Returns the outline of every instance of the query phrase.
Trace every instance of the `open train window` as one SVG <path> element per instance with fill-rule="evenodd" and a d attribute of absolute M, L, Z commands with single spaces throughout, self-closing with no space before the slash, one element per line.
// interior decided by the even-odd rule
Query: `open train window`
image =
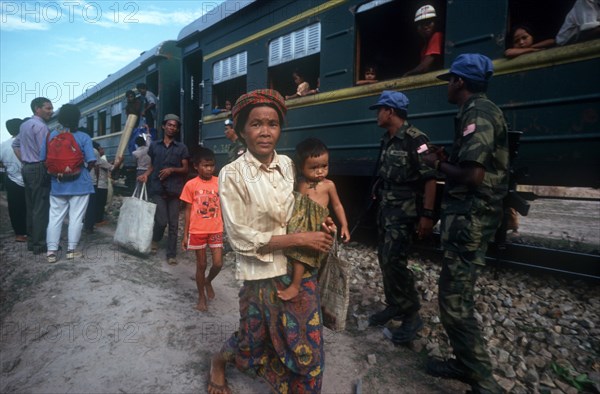
<path fill-rule="evenodd" d="M 107 115 L 106 111 L 100 111 L 98 117 L 98 132 L 97 136 L 102 136 L 106 134 L 106 119 Z"/>
<path fill-rule="evenodd" d="M 509 0 L 509 15 L 506 40 L 506 49 L 513 47 L 513 39 L 512 34 L 516 27 L 523 26 L 527 27 L 533 37 L 534 43 L 549 39 L 554 39 L 564 21 L 565 17 L 572 7 L 576 0 Z"/>
<path fill-rule="evenodd" d="M 320 23 L 315 23 L 306 27 L 273 39 L 269 43 L 269 63 L 268 78 L 270 87 L 278 91 L 283 95 L 292 95 L 298 90 L 292 75 L 295 71 L 303 76 L 304 81 L 309 83 L 311 89 L 315 89 L 318 84 L 320 64 L 321 34 L 321 27 Z"/>
<path fill-rule="evenodd" d="M 123 109 L 122 110 L 122 105 L 119 101 L 119 103 L 116 103 L 111 106 L 111 121 L 110 132 L 113 133 L 120 131 L 121 131 L 122 127 L 121 122 L 121 116 Z"/>
<path fill-rule="evenodd" d="M 421 57 L 420 53 L 425 44 L 417 31 L 417 26 L 415 22 L 415 15 L 418 9 L 425 5 L 433 6 L 436 14 L 435 23 L 436 30 L 444 35 L 445 31 L 445 25 L 446 5 L 444 1 L 414 1 L 373 0 L 364 3 L 355 8 L 356 22 L 356 70 L 355 81 L 363 79 L 366 66 L 374 66 L 377 72 L 377 80 L 383 80 L 397 78 L 419 65 Z M 442 54 L 432 69 L 442 68 L 443 60 Z"/>
<path fill-rule="evenodd" d="M 246 92 L 247 58 L 247 52 L 245 51 L 218 61 L 213 64 L 213 78 L 212 109 L 224 109 L 227 100 L 234 104 L 238 97 Z"/>
<path fill-rule="evenodd" d="M 87 116 L 86 122 L 86 126 L 88 130 L 92 137 L 94 134 L 94 119 L 93 115 L 91 116 Z"/>

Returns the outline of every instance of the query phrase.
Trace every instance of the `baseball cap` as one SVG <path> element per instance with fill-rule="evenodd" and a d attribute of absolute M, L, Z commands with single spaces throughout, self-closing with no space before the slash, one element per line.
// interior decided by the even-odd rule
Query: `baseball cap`
<path fill-rule="evenodd" d="M 415 22 L 416 22 L 427 19 L 434 18 L 436 17 L 436 12 L 434 7 L 430 5 L 424 5 L 418 9 L 415 15 L 414 23 Z"/>
<path fill-rule="evenodd" d="M 407 111 L 409 100 L 406 95 L 400 92 L 394 91 L 384 90 L 380 96 L 377 102 L 368 108 L 372 110 L 384 106 L 396 109 Z"/>
<path fill-rule="evenodd" d="M 457 57 L 452 64 L 448 73 L 437 76 L 438 79 L 449 81 L 451 75 L 453 74 L 471 81 L 478 82 L 484 82 L 489 80 L 493 73 L 493 65 L 491 60 L 486 56 L 479 54 L 462 54 Z"/>
<path fill-rule="evenodd" d="M 180 118 L 177 115 L 173 114 L 166 114 L 163 120 L 163 124 L 164 123 L 170 120 L 174 120 L 178 122 L 178 123 L 182 123 L 180 122 Z"/>
<path fill-rule="evenodd" d="M 231 119 L 227 119 L 224 121 L 224 125 L 227 126 L 233 126 L 233 121 Z"/>

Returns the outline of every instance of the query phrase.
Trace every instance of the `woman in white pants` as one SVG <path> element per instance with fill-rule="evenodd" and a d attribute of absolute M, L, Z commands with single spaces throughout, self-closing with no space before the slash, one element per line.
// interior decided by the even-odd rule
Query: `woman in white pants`
<path fill-rule="evenodd" d="M 82 254 L 76 250 L 80 239 L 83 226 L 83 222 L 89 199 L 89 195 L 95 192 L 89 170 L 93 168 L 96 158 L 93 150 L 92 141 L 88 134 L 77 130 L 80 117 L 80 111 L 75 105 L 66 104 L 61 107 L 58 117 L 58 121 L 63 126 L 51 132 L 47 141 L 43 145 L 41 151 L 41 158 L 46 161 L 48 167 L 50 163 L 47 157 L 48 142 L 61 133 L 68 132 L 72 133 L 88 167 L 80 169 L 80 175 L 72 179 L 58 179 L 55 175 L 51 177 L 50 203 L 49 220 L 46 239 L 47 243 L 47 257 L 49 264 L 57 261 L 62 224 L 68 212 L 69 215 L 68 240 L 66 257 L 69 261 Z"/>

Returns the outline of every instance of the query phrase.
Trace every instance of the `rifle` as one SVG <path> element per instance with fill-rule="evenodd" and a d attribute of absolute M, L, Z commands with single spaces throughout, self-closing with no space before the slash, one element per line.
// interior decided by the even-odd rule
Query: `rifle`
<path fill-rule="evenodd" d="M 368 195 L 364 210 L 350 231 L 351 236 L 365 218 L 375 203 L 376 201 L 376 196 L 377 188 L 379 187 L 380 179 L 377 174 L 381 163 L 381 156 L 383 151 L 384 145 L 383 138 L 380 142 L 380 146 L 375 166 L 374 171 L 371 177 L 370 185 L 368 191 L 369 195 Z"/>

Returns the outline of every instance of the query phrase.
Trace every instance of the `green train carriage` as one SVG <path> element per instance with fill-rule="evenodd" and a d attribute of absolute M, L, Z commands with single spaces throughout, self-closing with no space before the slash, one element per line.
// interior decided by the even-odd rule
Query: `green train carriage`
<path fill-rule="evenodd" d="M 201 144 L 216 151 L 219 165 L 225 164 L 228 142 L 223 135 L 223 123 L 228 114 L 212 114 L 212 108 L 255 88 L 273 87 L 285 95 L 295 91 L 291 76 L 293 70 L 302 69 L 313 87 L 320 81 L 320 94 L 288 100 L 289 114 L 277 151 L 291 155 L 296 144 L 307 137 L 319 137 L 331 149 L 331 175 L 363 190 L 373 172 L 382 130 L 376 127 L 374 112 L 367 109 L 384 89 L 400 90 L 410 98 L 409 121 L 428 133 L 433 143 L 450 147 L 453 135 L 453 119 L 457 108 L 447 103 L 445 84 L 435 78 L 441 71 L 403 78 L 401 74 L 418 64 L 419 43 L 413 20 L 416 9 L 427 3 L 435 5 L 444 38 L 444 69 L 461 53 L 480 52 L 495 60 L 495 74 L 487 94 L 504 110 L 511 129 L 524 131 L 517 166 L 527 167 L 529 176 L 521 182 L 529 184 L 567 186 L 598 187 L 600 125 L 598 114 L 600 110 L 600 40 L 553 48 L 509 60 L 503 58 L 506 37 L 512 26 L 527 21 L 535 25 L 545 38 L 555 34 L 574 1 L 511 0 L 443 2 L 405 1 L 227 1 L 211 13 L 183 29 L 177 41 L 182 50 L 182 113 L 186 143 L 191 147 Z M 380 82 L 371 85 L 355 86 L 363 67 L 374 62 L 379 64 Z"/>

